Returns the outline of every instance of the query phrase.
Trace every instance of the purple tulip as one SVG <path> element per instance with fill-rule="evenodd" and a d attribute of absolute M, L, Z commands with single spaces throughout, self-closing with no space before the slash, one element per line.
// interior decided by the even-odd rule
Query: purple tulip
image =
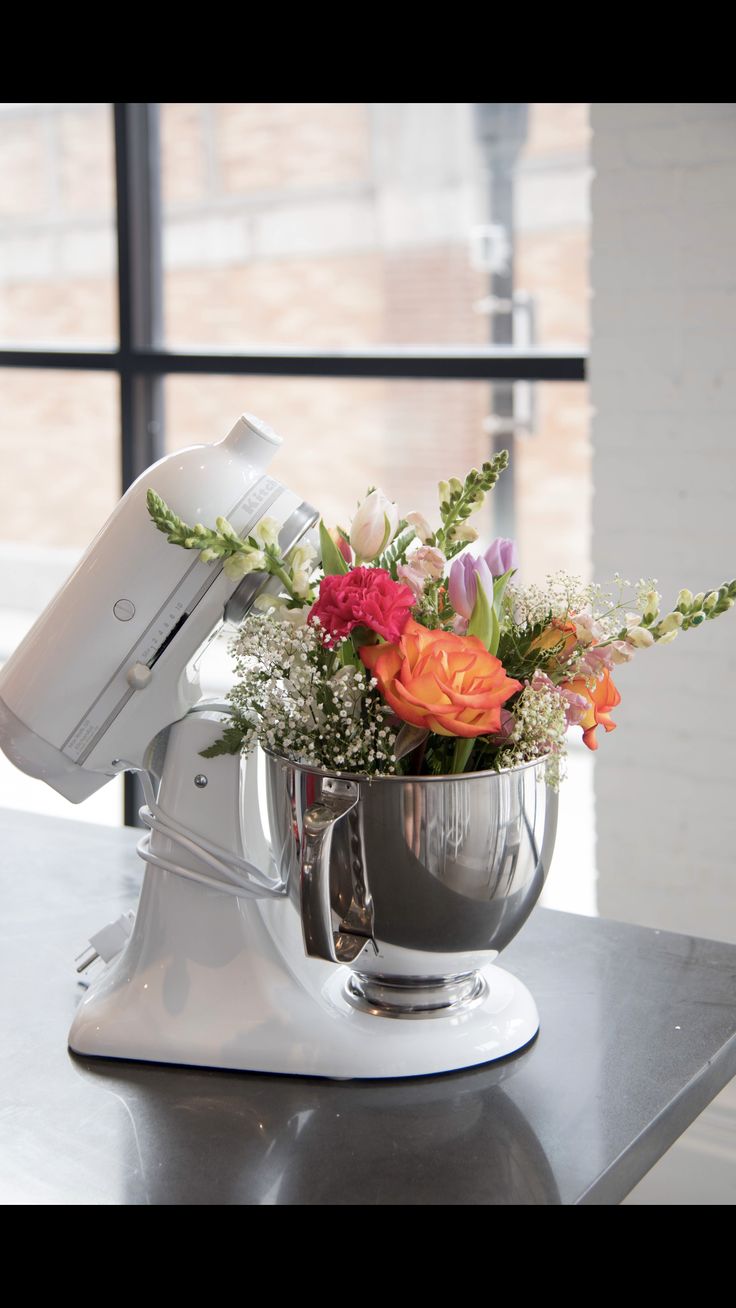
<path fill-rule="evenodd" d="M 511 569 L 518 567 L 518 561 L 516 545 L 512 539 L 504 538 L 496 538 L 487 549 L 483 556 L 494 578 L 498 578 Z"/>
<path fill-rule="evenodd" d="M 482 556 L 463 555 L 454 561 L 450 570 L 448 591 L 450 601 L 456 612 L 469 620 L 475 604 L 477 583 L 475 578 L 479 577 L 489 603 L 493 602 L 493 580 L 517 565 L 516 547 L 512 539 L 496 538 Z"/>

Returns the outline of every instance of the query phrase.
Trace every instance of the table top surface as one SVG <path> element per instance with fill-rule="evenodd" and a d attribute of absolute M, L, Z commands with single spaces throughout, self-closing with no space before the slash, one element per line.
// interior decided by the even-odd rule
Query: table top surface
<path fill-rule="evenodd" d="M 527 1049 L 501 1062 L 459 1072 L 407 1080 L 342 1082 L 76 1057 L 66 1046 L 67 1033 L 83 990 L 72 963 L 90 935 L 136 901 L 143 869 L 134 849 L 139 833 L 0 809 L 0 894 L 2 898 L 2 1075 L 0 1089 L 0 1202 L 32 1204 L 617 1204 L 736 1073 L 736 946 L 538 908 L 500 961 L 532 990 L 540 1012 L 540 1034 Z"/>

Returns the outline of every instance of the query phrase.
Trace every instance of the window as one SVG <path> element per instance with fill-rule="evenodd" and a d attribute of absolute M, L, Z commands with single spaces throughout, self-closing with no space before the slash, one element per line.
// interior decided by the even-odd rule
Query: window
<path fill-rule="evenodd" d="M 488 104 L 17 104 L 0 106 L 0 371 L 4 467 L 13 492 L 0 534 L 0 654 L 7 653 L 109 511 L 118 492 L 165 450 L 221 436 L 244 408 L 259 413 L 285 436 L 280 475 L 328 514 L 343 515 L 368 482 L 379 480 L 407 507 L 430 509 L 436 480 L 504 448 L 512 448 L 512 468 L 493 493 L 487 534 L 519 534 L 525 575 L 535 581 L 557 566 L 588 573 L 589 456 L 586 418 L 588 106 L 583 104 Z M 136 800 L 128 783 L 127 818 L 133 820 Z"/>

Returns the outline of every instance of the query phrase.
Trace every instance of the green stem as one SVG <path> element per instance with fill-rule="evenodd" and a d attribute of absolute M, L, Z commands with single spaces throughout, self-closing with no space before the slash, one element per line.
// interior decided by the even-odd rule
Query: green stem
<path fill-rule="evenodd" d="M 289 595 L 291 599 L 304 603 L 303 598 L 296 595 L 289 577 L 283 566 L 271 555 L 266 553 L 267 570 L 272 575 L 278 578 Z"/>
<path fill-rule="evenodd" d="M 462 773 L 464 771 L 475 744 L 475 737 L 468 738 L 460 737 L 456 739 L 453 755 L 452 766 L 452 774 Z"/>

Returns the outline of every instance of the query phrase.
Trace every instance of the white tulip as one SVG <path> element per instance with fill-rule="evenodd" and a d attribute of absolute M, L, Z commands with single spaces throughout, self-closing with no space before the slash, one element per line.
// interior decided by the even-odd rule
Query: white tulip
<path fill-rule="evenodd" d="M 399 521 L 399 513 L 396 504 L 391 501 L 377 488 L 369 494 L 359 507 L 351 525 L 350 543 L 355 553 L 357 561 L 371 561 L 381 554 L 396 533 Z"/>

